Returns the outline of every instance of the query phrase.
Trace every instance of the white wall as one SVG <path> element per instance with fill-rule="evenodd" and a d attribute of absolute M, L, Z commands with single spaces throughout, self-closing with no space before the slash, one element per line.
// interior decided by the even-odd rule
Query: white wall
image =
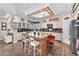
<path fill-rule="evenodd" d="M 2 29 L 1 24 L 3 22 L 7 22 L 7 20 L 3 18 L 0 17 L 0 40 L 2 40 L 3 39 L 5 34 L 6 34 L 6 30 L 2 30 L 1 27 Z"/>
<path fill-rule="evenodd" d="M 68 44 L 70 44 L 69 35 L 69 20 L 63 20 L 62 22 L 63 34 L 62 33 L 63 40 L 62 41 Z"/>
<path fill-rule="evenodd" d="M 53 28 L 62 28 L 62 20 L 60 19 L 57 21 L 51 21 L 50 23 L 49 19 L 46 19 L 46 23 L 42 23 L 42 27 L 45 28 L 47 28 L 47 24 L 53 24 Z M 55 35 L 55 40 L 63 41 L 62 40 L 62 33 L 59 33 L 53 32 L 54 37 Z M 46 31 L 45 33 L 47 33 Z M 48 31 L 48 33 L 49 33 L 49 32 Z"/>
<path fill-rule="evenodd" d="M 47 28 L 47 23 L 42 23 L 41 26 L 41 28 Z"/>
<path fill-rule="evenodd" d="M 63 31 L 62 36 L 63 40 L 62 38 L 62 42 L 69 44 L 70 44 L 70 41 L 69 36 L 70 38 L 69 34 L 70 24 L 71 20 L 72 20 L 74 19 L 71 19 L 71 16 L 70 15 L 66 15 L 70 17 L 69 19 L 65 19 L 67 20 L 63 19 L 62 22 L 62 27 Z M 66 17 L 66 16 L 65 15 L 65 17 Z"/>
<path fill-rule="evenodd" d="M 63 19 L 62 22 L 63 33 L 62 36 L 63 40 L 61 40 L 65 43 L 70 44 L 70 40 L 69 39 L 70 35 L 69 37 L 69 32 L 70 26 L 69 28 L 70 23 L 72 20 L 76 20 L 77 19 L 77 15 L 79 12 L 79 6 L 73 15 L 72 13 L 73 16 L 69 15 L 62 17 L 63 18 L 69 16 L 71 18 L 66 20 Z"/>
<path fill-rule="evenodd" d="M 41 25 L 42 28 L 47 28 L 47 24 L 53 24 L 53 28 L 62 28 L 62 22 L 60 18 L 58 21 L 51 21 L 50 23 L 49 19 L 46 19 L 46 23 L 42 23 L 42 27 Z"/>
<path fill-rule="evenodd" d="M 54 21 L 53 24 L 53 28 L 62 28 L 62 21 Z"/>

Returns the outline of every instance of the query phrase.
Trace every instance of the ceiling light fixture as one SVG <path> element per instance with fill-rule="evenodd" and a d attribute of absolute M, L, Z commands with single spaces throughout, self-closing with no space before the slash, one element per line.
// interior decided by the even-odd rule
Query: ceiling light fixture
<path fill-rule="evenodd" d="M 45 7 L 47 8 L 44 8 L 35 12 L 32 13 L 32 17 L 39 18 L 41 18 L 49 16 L 54 15 L 54 14 L 49 7 Z"/>

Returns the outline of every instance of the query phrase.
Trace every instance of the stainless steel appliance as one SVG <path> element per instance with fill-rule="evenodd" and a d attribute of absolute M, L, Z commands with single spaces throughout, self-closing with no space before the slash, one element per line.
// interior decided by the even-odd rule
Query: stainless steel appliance
<path fill-rule="evenodd" d="M 71 49 L 72 53 L 77 54 L 76 43 L 77 39 L 79 39 L 79 20 L 72 20 L 70 24 L 70 51 Z"/>

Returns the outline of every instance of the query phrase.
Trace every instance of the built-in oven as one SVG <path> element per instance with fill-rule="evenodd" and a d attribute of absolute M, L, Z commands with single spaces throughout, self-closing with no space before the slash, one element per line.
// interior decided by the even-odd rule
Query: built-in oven
<path fill-rule="evenodd" d="M 53 24 L 47 24 L 48 31 L 51 32 L 53 31 Z"/>

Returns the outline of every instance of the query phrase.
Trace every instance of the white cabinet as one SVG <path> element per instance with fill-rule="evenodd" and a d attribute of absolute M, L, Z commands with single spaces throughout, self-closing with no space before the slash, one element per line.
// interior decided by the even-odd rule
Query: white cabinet
<path fill-rule="evenodd" d="M 16 28 L 18 28 L 18 23 L 13 23 L 13 27 Z"/>
<path fill-rule="evenodd" d="M 18 28 L 27 28 L 27 23 L 23 22 L 22 23 L 18 23 Z"/>
<path fill-rule="evenodd" d="M 22 34 L 25 34 L 27 32 L 18 32 L 16 37 L 17 37 L 18 40 L 23 40 L 23 38 Z"/>
<path fill-rule="evenodd" d="M 33 28 L 37 29 L 40 29 L 41 28 L 40 24 L 35 24 L 31 23 L 27 25 L 29 29 L 35 29 Z"/>
<path fill-rule="evenodd" d="M 23 22 L 19 22 L 21 23 L 13 23 L 13 27 L 16 28 L 27 28 L 27 23 Z"/>
<path fill-rule="evenodd" d="M 5 42 L 8 43 L 12 42 L 12 35 L 5 35 Z"/>
<path fill-rule="evenodd" d="M 53 33 L 54 37 L 55 35 L 55 40 L 62 41 L 62 33 Z"/>
<path fill-rule="evenodd" d="M 22 40 L 22 33 L 17 33 L 17 36 L 18 40 Z"/>
<path fill-rule="evenodd" d="M 27 23 L 21 23 L 21 28 L 27 28 Z"/>

